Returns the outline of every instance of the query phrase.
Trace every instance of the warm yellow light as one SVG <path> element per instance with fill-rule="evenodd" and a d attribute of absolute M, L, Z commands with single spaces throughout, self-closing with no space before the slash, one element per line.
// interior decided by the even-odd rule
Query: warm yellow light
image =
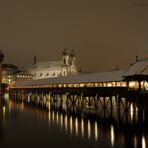
<path fill-rule="evenodd" d="M 133 88 L 137 89 L 139 85 L 138 86 L 138 82 L 134 81 L 130 81 L 132 82 L 129 82 L 129 87 L 132 88 Z"/>
<path fill-rule="evenodd" d="M 80 84 L 80 87 L 84 87 L 84 84 Z"/>
<path fill-rule="evenodd" d="M 98 126 L 96 120 L 95 123 L 95 139 L 98 140 Z"/>
<path fill-rule="evenodd" d="M 112 124 L 111 127 L 111 143 L 113 147 L 114 145 L 114 136 L 115 138 L 114 133 L 114 128 Z"/>
<path fill-rule="evenodd" d="M 91 136 L 91 129 L 90 120 L 88 120 L 88 138 L 92 137 Z"/>
<path fill-rule="evenodd" d="M 107 85 L 108 87 L 112 87 L 112 83 L 107 83 Z"/>
<path fill-rule="evenodd" d="M 144 136 L 142 136 L 142 148 L 146 148 L 146 140 Z"/>

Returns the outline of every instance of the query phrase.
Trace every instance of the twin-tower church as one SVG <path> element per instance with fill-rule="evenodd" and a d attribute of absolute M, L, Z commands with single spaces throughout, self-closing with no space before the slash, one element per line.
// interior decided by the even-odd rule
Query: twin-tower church
<path fill-rule="evenodd" d="M 76 66 L 76 59 L 75 55 L 74 50 L 66 49 L 64 49 L 62 53 L 62 60 L 60 61 L 43 62 L 37 62 L 37 60 L 35 56 L 34 59 L 34 65 L 28 70 L 32 75 L 34 80 L 35 79 L 39 79 L 62 76 L 74 75 L 78 73 Z"/>

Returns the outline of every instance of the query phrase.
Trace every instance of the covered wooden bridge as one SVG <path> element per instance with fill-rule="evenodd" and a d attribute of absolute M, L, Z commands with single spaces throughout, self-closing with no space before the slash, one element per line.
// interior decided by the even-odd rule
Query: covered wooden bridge
<path fill-rule="evenodd" d="M 128 101 L 139 101 L 139 96 L 142 95 L 147 96 L 148 92 L 148 59 L 143 59 L 136 62 L 130 65 L 127 69 L 123 70 L 110 71 L 97 73 L 88 74 L 84 74 L 72 76 L 52 78 L 36 80 L 27 81 L 23 82 L 17 82 L 11 85 L 9 89 L 10 91 L 10 96 L 13 98 L 18 98 L 22 100 L 27 100 L 28 102 L 32 101 L 33 102 L 41 102 L 45 105 L 49 100 L 52 102 L 59 100 L 67 102 L 71 102 L 73 104 L 80 104 L 85 100 L 89 105 L 93 104 L 97 104 L 101 97 L 103 103 L 101 102 L 103 106 L 107 106 L 108 102 L 112 102 L 113 97 L 120 101 L 123 98 L 127 98 Z"/>

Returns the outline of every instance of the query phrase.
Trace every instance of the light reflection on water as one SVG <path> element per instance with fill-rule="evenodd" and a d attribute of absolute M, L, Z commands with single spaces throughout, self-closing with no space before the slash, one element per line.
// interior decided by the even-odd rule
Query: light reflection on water
<path fill-rule="evenodd" d="M 98 140 L 98 126 L 96 120 L 95 123 L 95 139 Z"/>
<path fill-rule="evenodd" d="M 131 120 L 133 120 L 134 113 L 133 104 L 130 105 L 130 110 Z"/>
<path fill-rule="evenodd" d="M 134 140 L 134 148 L 137 148 L 137 137 L 135 135 Z"/>
<path fill-rule="evenodd" d="M 71 115 L 70 117 L 70 132 L 72 135 L 73 131 L 73 119 Z"/>
<path fill-rule="evenodd" d="M 78 118 L 76 116 L 75 121 L 75 130 L 77 136 L 78 134 L 78 129 L 79 131 L 78 122 Z"/>
<path fill-rule="evenodd" d="M 3 125 L 5 125 L 6 121 L 6 107 L 4 105 L 2 109 L 3 111 Z"/>
<path fill-rule="evenodd" d="M 142 148 L 146 148 L 146 141 L 144 136 L 142 136 Z"/>
<path fill-rule="evenodd" d="M 121 118 L 117 118 L 117 116 L 113 116 L 110 121 L 110 116 L 106 116 L 108 115 L 107 111 L 105 116 L 102 115 L 104 114 L 100 114 L 94 119 L 90 119 L 84 116 L 79 116 L 71 114 L 63 113 L 62 111 L 49 109 L 49 111 L 45 111 L 41 109 L 36 108 L 27 106 L 22 103 L 18 104 L 10 101 L 9 104 L 9 109 L 5 106 L 2 107 L 3 123 L 7 122 L 6 116 L 8 113 L 8 109 L 10 113 L 11 112 L 16 108 L 21 112 L 28 110 L 37 116 L 39 120 L 47 120 L 49 124 L 49 128 L 50 128 L 52 123 L 53 124 L 59 126 L 62 132 L 69 134 L 73 136 L 80 137 L 83 139 L 92 140 L 96 142 L 98 142 L 102 137 L 107 141 L 105 142 L 110 143 L 111 147 L 113 147 L 118 144 L 116 143 L 121 143 L 126 146 L 123 147 L 128 147 L 128 144 L 125 142 L 129 140 L 128 138 L 128 134 L 131 134 L 130 137 L 133 142 L 131 144 L 134 148 L 138 148 L 139 146 L 143 148 L 146 148 L 147 144 L 147 140 L 146 136 L 143 136 L 142 132 L 148 133 L 144 130 L 139 133 L 139 130 L 142 130 L 141 125 L 144 126 L 143 122 L 147 122 L 146 117 L 144 117 L 143 116 L 145 116 L 145 110 L 140 111 L 137 106 L 133 105 L 135 104 L 130 104 L 129 111 L 126 116 L 124 112 L 124 110 L 120 110 L 121 114 Z M 129 118 L 130 119 L 125 122 L 123 121 L 127 118 Z M 139 120 L 139 116 L 141 120 L 141 115 L 142 115 L 142 120 L 143 121 Z M 141 139 L 139 135 L 139 134 L 141 134 Z M 118 138 L 116 138 L 117 136 L 118 134 Z"/>
<path fill-rule="evenodd" d="M 68 124 L 68 120 L 67 122 L 68 118 L 67 120 L 67 115 L 64 116 L 64 121 L 65 129 L 67 132 Z"/>
<path fill-rule="evenodd" d="M 62 129 L 63 127 L 63 114 L 61 114 L 60 117 L 60 125 Z M 50 112 L 49 113 L 50 115 Z"/>
<path fill-rule="evenodd" d="M 111 143 L 113 147 L 114 145 L 114 139 L 115 137 L 114 132 L 114 128 L 112 124 L 111 127 Z"/>
<path fill-rule="evenodd" d="M 83 137 L 85 133 L 84 132 L 84 119 L 82 117 L 81 122 L 81 131 L 82 137 Z"/>
<path fill-rule="evenodd" d="M 91 129 L 90 120 L 88 120 L 88 138 L 92 137 L 91 136 Z"/>

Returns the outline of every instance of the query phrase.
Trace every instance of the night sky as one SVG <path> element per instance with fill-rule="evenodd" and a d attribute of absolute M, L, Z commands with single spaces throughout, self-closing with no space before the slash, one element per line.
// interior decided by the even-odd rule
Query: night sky
<path fill-rule="evenodd" d="M 148 0 L 0 0 L 0 47 L 3 51 L 5 55 L 5 63 L 11 63 L 23 67 L 28 67 L 32 65 L 34 53 L 35 55 L 36 53 L 38 61 L 44 61 L 61 60 L 61 54 L 63 49 L 66 48 L 74 49 L 76 53 L 78 67 L 88 71 L 101 71 L 113 69 L 116 67 L 122 68 L 126 68 L 130 63 L 135 61 L 135 57 L 136 53 L 140 58 L 148 57 Z"/>

